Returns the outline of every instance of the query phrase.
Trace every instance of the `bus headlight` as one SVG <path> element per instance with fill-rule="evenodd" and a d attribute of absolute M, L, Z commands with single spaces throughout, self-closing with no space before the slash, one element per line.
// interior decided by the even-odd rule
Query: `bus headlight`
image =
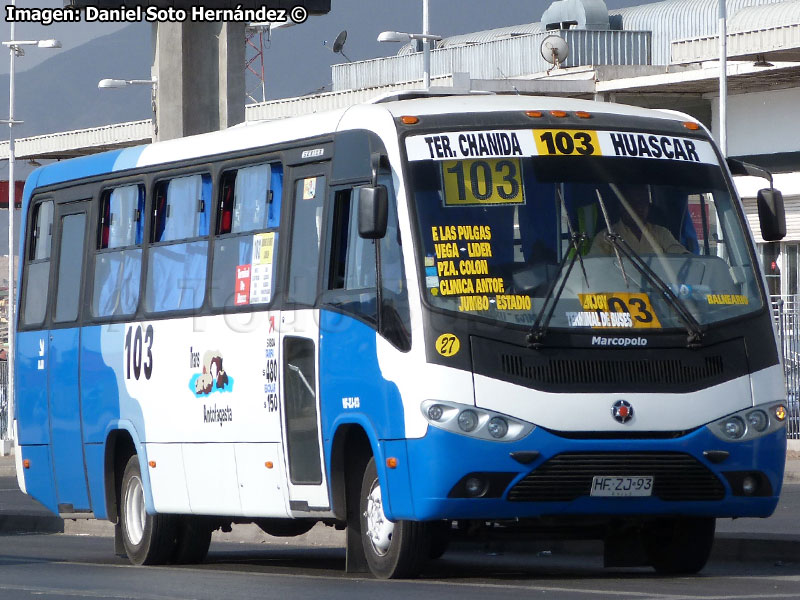
<path fill-rule="evenodd" d="M 490 419 L 487 427 L 489 432 L 492 437 L 499 439 L 504 438 L 508 431 L 508 422 L 502 417 L 494 417 Z"/>
<path fill-rule="evenodd" d="M 745 409 L 708 424 L 707 426 L 716 437 L 725 441 L 749 441 L 764 436 L 784 427 L 785 409 L 783 404 L 773 402 L 754 408 Z M 784 420 L 779 416 L 784 414 Z"/>
<path fill-rule="evenodd" d="M 746 414 L 748 426 L 754 428 L 758 432 L 762 432 L 769 426 L 769 420 L 766 413 L 759 409 L 750 412 Z"/>
<path fill-rule="evenodd" d="M 747 428 L 743 420 L 737 416 L 733 416 L 724 421 L 721 427 L 724 434 L 731 439 L 738 439 L 745 435 Z"/>
<path fill-rule="evenodd" d="M 468 409 L 460 412 L 458 418 L 458 424 L 461 430 L 468 433 L 474 431 L 478 425 L 479 420 L 477 414 L 472 410 Z"/>
<path fill-rule="evenodd" d="M 430 425 L 442 429 L 459 434 L 486 440 L 507 442 L 519 440 L 527 435 L 534 429 L 534 425 L 511 417 L 476 407 L 447 401 L 433 400 L 424 400 L 421 406 L 421 412 Z"/>

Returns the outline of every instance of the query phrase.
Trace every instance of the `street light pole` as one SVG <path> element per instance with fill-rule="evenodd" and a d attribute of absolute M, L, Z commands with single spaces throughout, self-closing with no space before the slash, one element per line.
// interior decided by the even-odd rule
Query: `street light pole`
<path fill-rule="evenodd" d="M 723 156 L 727 156 L 727 63 L 727 37 L 726 14 L 726 0 L 719 0 L 719 62 L 720 66 L 719 83 L 719 119 L 720 133 L 719 138 L 720 146 Z"/>
<path fill-rule="evenodd" d="M 61 48 L 61 43 L 54 39 L 42 40 L 27 40 L 23 41 L 15 39 L 15 23 L 12 19 L 10 26 L 10 41 L 2 43 L 9 48 L 10 61 L 9 80 L 9 117 L 7 121 L 9 128 L 8 173 L 8 209 L 9 213 L 8 234 L 8 299 L 7 314 L 8 318 L 7 385 L 6 395 L 7 401 L 7 417 L 6 432 L 0 432 L 8 440 L 14 440 L 16 436 L 13 428 L 15 409 L 14 384 L 15 379 L 14 374 L 15 357 L 14 346 L 15 337 L 14 332 L 15 304 L 14 279 L 14 211 L 16 196 L 15 175 L 14 177 L 15 155 L 14 125 L 23 123 L 14 119 L 15 78 L 15 58 L 24 54 L 22 46 L 36 46 L 44 48 Z M 15 6 L 15 0 L 11 0 L 11 5 Z"/>
<path fill-rule="evenodd" d="M 428 36 L 430 35 L 429 26 L 429 0 L 423 0 L 423 37 L 423 64 L 423 87 L 426 91 L 430 88 L 431 66 L 431 56 L 430 39 Z"/>
<path fill-rule="evenodd" d="M 6 389 L 7 411 L 5 439 L 14 440 L 16 436 L 13 430 L 14 404 L 14 369 L 15 361 L 14 342 L 15 338 L 14 333 L 15 300 L 14 285 L 14 213 L 16 190 L 14 173 L 15 157 L 14 132 L 13 127 L 15 123 L 14 118 L 15 64 L 17 49 L 13 44 L 15 37 L 15 23 L 12 19 L 10 26 L 10 38 L 12 43 L 9 47 L 10 59 L 9 84 L 9 116 L 8 120 L 9 132 L 8 177 L 8 285 L 7 308 L 8 347 L 7 352 L 7 385 Z M 16 0 L 12 0 L 13 7 Z"/>

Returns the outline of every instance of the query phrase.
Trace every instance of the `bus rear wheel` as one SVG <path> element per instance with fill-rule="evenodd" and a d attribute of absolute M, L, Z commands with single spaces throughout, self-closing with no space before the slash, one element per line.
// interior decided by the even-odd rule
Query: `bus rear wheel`
<path fill-rule="evenodd" d="M 195 564 L 203 562 L 209 550 L 212 533 L 212 527 L 208 520 L 202 517 L 185 515 L 177 518 L 175 550 L 171 562 L 178 564 Z"/>
<path fill-rule="evenodd" d="M 386 516 L 383 509 L 383 500 L 374 457 L 367 464 L 363 477 L 360 496 L 360 511 L 362 544 L 370 571 L 377 577 L 386 579 L 393 578 L 412 578 L 418 575 L 430 556 L 431 537 L 428 523 L 405 521 L 391 522 Z"/>
<path fill-rule="evenodd" d="M 698 573 L 707 564 L 714 541 L 715 518 L 686 518 L 663 519 L 650 523 L 643 529 L 642 538 L 649 563 L 660 574 L 686 575 Z"/>
<path fill-rule="evenodd" d="M 134 455 L 128 460 L 122 479 L 120 505 L 120 515 L 122 538 L 127 556 L 132 563 L 138 565 L 164 564 L 171 559 L 175 550 L 176 532 L 176 524 L 173 516 L 160 514 L 150 515 L 146 513 L 144 490 L 138 456 Z"/>

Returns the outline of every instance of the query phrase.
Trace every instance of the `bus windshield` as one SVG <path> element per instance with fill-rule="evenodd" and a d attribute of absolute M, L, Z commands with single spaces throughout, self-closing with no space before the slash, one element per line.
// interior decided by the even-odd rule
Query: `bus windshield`
<path fill-rule="evenodd" d="M 520 325 L 541 324 L 543 306 L 549 328 L 582 329 L 655 329 L 684 328 L 689 320 L 701 326 L 761 310 L 763 301 L 745 227 L 710 142 L 697 138 L 684 138 L 651 133 L 557 130 L 457 132 L 411 137 L 407 141 L 413 196 L 421 245 L 418 249 L 427 301 L 434 307 Z"/>

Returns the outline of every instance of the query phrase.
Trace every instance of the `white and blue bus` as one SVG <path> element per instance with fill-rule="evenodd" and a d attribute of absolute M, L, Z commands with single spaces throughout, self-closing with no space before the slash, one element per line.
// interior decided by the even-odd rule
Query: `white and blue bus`
<path fill-rule="evenodd" d="M 764 281 L 728 165 L 703 127 L 684 115 L 554 97 L 406 95 L 328 113 L 263 123 L 60 162 L 37 169 L 26 182 L 16 345 L 16 451 L 20 487 L 62 518 L 101 518 L 116 524 L 116 550 L 138 565 L 203 561 L 214 528 L 254 522 L 273 535 L 300 535 L 319 522 L 346 529 L 347 570 L 385 577 L 410 577 L 444 551 L 449 534 L 483 525 L 489 533 L 582 536 L 605 540 L 607 565 L 652 565 L 659 573 L 695 573 L 708 561 L 717 517 L 768 517 L 778 504 L 785 458 L 785 389 Z M 782 199 L 771 187 L 759 194 L 764 239 L 781 238 Z"/>

